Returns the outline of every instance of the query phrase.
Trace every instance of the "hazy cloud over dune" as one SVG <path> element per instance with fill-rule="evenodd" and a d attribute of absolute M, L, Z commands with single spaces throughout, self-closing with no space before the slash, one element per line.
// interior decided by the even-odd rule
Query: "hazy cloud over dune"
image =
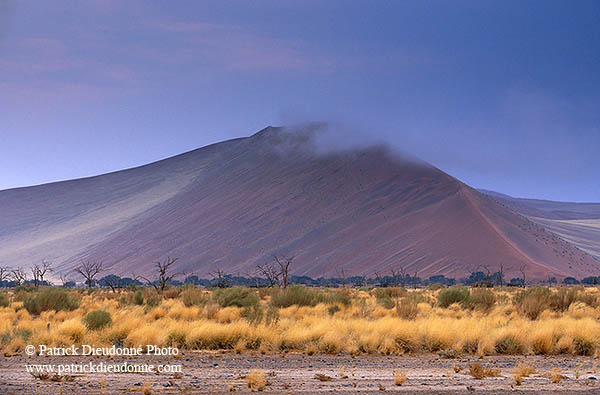
<path fill-rule="evenodd" d="M 600 183 L 595 181 L 600 170 L 596 151 L 600 144 L 600 24 L 600 4 L 596 1 L 526 3 L 442 2 L 434 6 L 420 1 L 362 3 L 342 1 L 314 2 L 265 1 L 232 3 L 219 1 L 181 2 L 96 0 L 89 2 L 0 1 L 0 166 L 3 170 L 0 189 L 85 176 L 139 165 L 226 139 L 250 135 L 268 125 L 294 125 L 301 122 L 326 121 L 333 127 L 320 144 L 330 150 L 383 143 L 428 161 L 472 185 L 518 196 L 581 201 L 600 201 Z"/>

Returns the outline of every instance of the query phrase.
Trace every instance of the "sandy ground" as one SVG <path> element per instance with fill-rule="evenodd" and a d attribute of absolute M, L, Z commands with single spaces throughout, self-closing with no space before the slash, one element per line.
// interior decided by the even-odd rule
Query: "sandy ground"
<path fill-rule="evenodd" d="M 0 394 L 96 394 L 145 393 L 160 394 L 249 392 L 244 377 L 250 369 L 256 368 L 265 370 L 269 384 L 264 391 L 270 393 L 333 393 L 337 392 L 364 393 L 398 392 L 431 394 L 466 393 L 504 394 L 508 392 L 521 393 L 600 393 L 600 370 L 596 374 L 596 368 L 600 362 L 592 358 L 559 356 L 549 357 L 530 356 L 526 357 L 488 357 L 480 359 L 476 357 L 445 359 L 436 355 L 398 356 L 310 356 L 299 354 L 272 355 L 198 352 L 187 352 L 178 358 L 160 358 L 138 357 L 126 359 L 131 363 L 181 364 L 183 373 L 180 377 L 169 374 L 75 374 L 72 382 L 57 382 L 37 379 L 25 370 L 25 364 L 64 364 L 92 362 L 121 363 L 127 360 L 121 358 L 59 357 L 30 357 L 24 356 L 0 357 Z M 501 370 L 502 377 L 477 380 L 468 375 L 468 365 L 475 362 Z M 524 379 L 522 385 L 515 386 L 512 372 L 515 365 L 523 361 L 534 366 L 538 373 Z M 557 385 L 541 375 L 549 372 L 558 367 L 566 377 Z M 393 374 L 394 369 L 406 370 L 408 380 L 401 386 L 394 385 Z M 320 381 L 315 378 L 316 373 L 332 377 L 330 381 Z M 455 366 L 463 369 L 455 374 Z"/>

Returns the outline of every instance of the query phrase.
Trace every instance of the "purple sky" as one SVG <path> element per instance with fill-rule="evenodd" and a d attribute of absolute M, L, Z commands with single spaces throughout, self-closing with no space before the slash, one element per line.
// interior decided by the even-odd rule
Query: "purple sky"
<path fill-rule="evenodd" d="M 363 142 L 381 140 L 429 161 L 472 186 L 495 190 L 517 196 L 576 201 L 600 201 L 600 2 L 596 1 L 330 1 L 139 1 L 105 0 L 45 2 L 0 0 L 0 189 L 93 175 L 146 163 L 229 138 L 249 135 L 266 126 L 312 121 L 334 121 L 347 125 L 348 139 Z"/>

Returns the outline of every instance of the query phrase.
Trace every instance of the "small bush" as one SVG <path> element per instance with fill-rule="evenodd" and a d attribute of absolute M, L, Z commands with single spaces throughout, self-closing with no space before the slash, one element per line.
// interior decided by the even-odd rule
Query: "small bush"
<path fill-rule="evenodd" d="M 0 307 L 7 307 L 9 306 L 9 302 L 8 298 L 4 293 L 0 293 Z"/>
<path fill-rule="evenodd" d="M 89 313 L 84 317 L 83 321 L 86 326 L 88 330 L 98 330 L 112 325 L 112 321 L 110 313 L 102 310 L 96 310 Z"/>
<path fill-rule="evenodd" d="M 54 310 L 55 311 L 71 311 L 75 309 L 79 306 L 79 300 L 74 296 L 69 293 L 66 289 L 53 287 L 47 287 L 25 300 L 24 305 L 25 309 L 31 314 L 37 315 L 44 311 Z"/>
<path fill-rule="evenodd" d="M 186 343 L 187 337 L 186 333 L 182 330 L 174 330 L 170 332 L 169 332 L 166 339 L 166 345 L 169 346 L 175 347 L 182 348 L 184 347 Z"/>
<path fill-rule="evenodd" d="M 135 293 L 132 300 L 133 304 L 138 305 L 143 305 L 144 303 L 144 295 L 142 290 L 140 289 L 138 289 Z"/>
<path fill-rule="evenodd" d="M 464 302 L 465 307 L 484 311 L 488 311 L 495 305 L 496 301 L 496 297 L 493 291 L 486 288 L 473 288 L 467 301 Z"/>
<path fill-rule="evenodd" d="M 279 310 L 275 307 L 271 305 L 267 308 L 267 310 L 265 315 L 265 319 L 264 321 L 266 326 L 274 325 L 278 323 L 280 319 L 279 312 Z M 331 306 L 334 307 L 338 307 L 336 306 Z"/>
<path fill-rule="evenodd" d="M 14 300 L 19 302 L 23 302 L 29 298 L 34 293 L 38 291 L 38 288 L 33 286 L 19 286 L 15 288 L 14 293 Z"/>
<path fill-rule="evenodd" d="M 551 297 L 549 301 L 550 307 L 553 311 L 563 312 L 568 310 L 571 304 L 577 301 L 578 294 L 578 290 L 575 288 L 564 287 L 560 287 L 556 293 Z"/>
<path fill-rule="evenodd" d="M 244 308 L 242 312 L 242 316 L 248 321 L 248 323 L 257 325 L 261 323 L 263 319 L 264 315 L 264 311 L 258 303 L 245 308 Z"/>
<path fill-rule="evenodd" d="M 146 297 L 145 303 L 147 307 L 155 307 L 159 305 L 161 301 L 161 297 L 155 292 L 151 293 Z"/>
<path fill-rule="evenodd" d="M 243 308 L 247 308 L 259 305 L 259 299 L 257 295 L 245 288 L 239 287 L 233 287 L 231 288 L 223 288 L 215 290 L 214 297 L 215 301 L 222 307 L 227 307 L 234 306 Z"/>
<path fill-rule="evenodd" d="M 329 315 L 333 316 L 336 312 L 339 312 L 341 310 L 339 306 L 337 305 L 331 305 L 330 307 L 329 305 L 328 311 Z"/>
<path fill-rule="evenodd" d="M 418 298 L 411 296 L 403 298 L 396 304 L 396 311 L 399 317 L 408 320 L 414 320 L 418 313 Z"/>
<path fill-rule="evenodd" d="M 324 294 L 321 293 L 317 295 L 317 303 L 335 304 L 339 304 L 345 306 L 351 306 L 352 300 L 350 293 L 346 290 L 337 290 Z"/>
<path fill-rule="evenodd" d="M 202 291 L 202 290 L 198 289 L 194 287 L 189 287 L 181 293 L 181 297 L 182 301 L 186 307 L 196 306 L 200 306 L 205 304 L 207 300 Z"/>
<path fill-rule="evenodd" d="M 274 307 L 282 308 L 289 307 L 293 305 L 304 306 L 313 306 L 317 304 L 318 299 L 315 291 L 300 285 L 293 285 L 272 296 L 271 303 Z"/>
<path fill-rule="evenodd" d="M 386 309 L 390 309 L 394 308 L 395 304 L 395 302 L 390 298 L 386 297 L 384 298 L 378 298 L 376 299 L 377 303 L 378 304 Z"/>
<path fill-rule="evenodd" d="M 585 338 L 580 336 L 581 337 L 576 337 L 573 341 L 573 351 L 576 355 L 585 356 L 592 356 L 596 348 L 594 342 L 591 341 Z"/>
<path fill-rule="evenodd" d="M 587 293 L 584 291 L 579 293 L 577 297 L 577 301 L 581 302 L 589 306 L 594 308 L 598 308 L 599 307 L 599 303 L 597 295 Z"/>
<path fill-rule="evenodd" d="M 17 329 L 14 334 L 15 337 L 19 337 L 26 341 L 31 337 L 32 333 L 32 331 L 27 329 Z"/>
<path fill-rule="evenodd" d="M 463 304 L 468 303 L 470 296 L 469 289 L 462 287 L 453 287 L 441 291 L 438 297 L 438 303 L 440 307 L 445 308 L 455 303 Z"/>
<path fill-rule="evenodd" d="M 513 355 L 517 355 L 523 353 L 523 348 L 522 344 L 517 341 L 513 336 L 509 335 L 498 339 L 495 345 L 495 350 L 498 354 Z"/>
<path fill-rule="evenodd" d="M 176 288 L 169 288 L 162 292 L 164 298 L 170 299 L 174 299 L 178 297 L 179 297 L 180 293 L 181 293 L 180 289 Z"/>
<path fill-rule="evenodd" d="M 550 304 L 553 299 L 552 291 L 545 287 L 536 287 L 522 291 L 516 296 L 514 302 L 520 314 L 532 320 L 536 320 L 543 311 L 550 308 Z"/>

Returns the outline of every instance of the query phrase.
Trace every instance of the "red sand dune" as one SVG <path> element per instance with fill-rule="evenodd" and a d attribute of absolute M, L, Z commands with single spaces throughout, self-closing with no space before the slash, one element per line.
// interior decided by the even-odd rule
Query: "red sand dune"
<path fill-rule="evenodd" d="M 278 128 L 268 128 L 251 137 L 223 142 L 145 166 L 91 178 L 4 191 L 0 191 L 0 265 L 27 266 L 44 258 L 53 261 L 65 272 L 84 259 L 104 261 L 108 273 L 150 275 L 154 262 L 170 256 L 179 258 L 177 271 L 205 276 L 218 267 L 232 274 L 244 275 L 260 264 L 271 260 L 272 254 L 295 255 L 293 274 L 313 276 L 336 276 L 342 267 L 346 275 L 382 273 L 401 267 L 422 277 L 438 274 L 459 278 L 477 270 L 495 271 L 502 265 L 509 278 L 525 268 L 528 278 L 598 275 L 600 262 L 520 215 L 428 164 L 397 157 L 380 147 L 325 154 L 309 149 L 307 133 L 293 134 Z"/>

